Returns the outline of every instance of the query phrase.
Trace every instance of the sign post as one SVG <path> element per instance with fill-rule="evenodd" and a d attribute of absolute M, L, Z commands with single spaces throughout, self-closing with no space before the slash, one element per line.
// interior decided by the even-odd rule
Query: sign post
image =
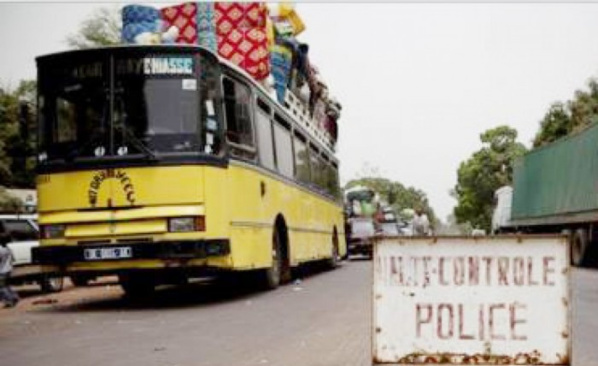
<path fill-rule="evenodd" d="M 373 320 L 373 364 L 398 365 L 456 364 L 503 365 L 539 364 L 548 365 L 571 365 L 571 347 L 568 245 L 565 238 L 558 236 L 499 236 L 495 237 L 460 237 L 382 238 L 377 241 L 374 251 Z"/>

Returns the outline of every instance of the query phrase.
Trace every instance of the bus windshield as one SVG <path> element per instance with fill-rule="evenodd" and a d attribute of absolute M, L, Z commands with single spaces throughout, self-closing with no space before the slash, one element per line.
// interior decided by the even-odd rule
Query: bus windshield
<path fill-rule="evenodd" d="M 39 97 L 41 134 L 40 151 L 47 161 L 57 160 L 96 159 L 118 156 L 147 158 L 167 154 L 220 154 L 221 116 L 217 101 L 219 73 L 217 64 L 201 57 L 197 53 L 165 54 L 126 53 L 121 50 L 103 50 L 102 57 L 67 57 L 39 64 L 40 78 Z"/>

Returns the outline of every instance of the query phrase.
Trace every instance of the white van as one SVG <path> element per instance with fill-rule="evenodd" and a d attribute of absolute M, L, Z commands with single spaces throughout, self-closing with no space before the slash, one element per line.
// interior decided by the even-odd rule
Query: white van
<path fill-rule="evenodd" d="M 11 274 L 10 283 L 16 285 L 28 283 L 39 283 L 43 292 L 57 292 L 62 290 L 63 284 L 63 277 L 48 277 L 43 273 L 40 265 L 34 265 L 32 262 L 32 248 L 39 245 L 39 231 L 36 215 L 0 214 L 0 233 L 8 235 L 10 239 L 8 246 L 12 253 L 15 259 L 13 270 Z"/>

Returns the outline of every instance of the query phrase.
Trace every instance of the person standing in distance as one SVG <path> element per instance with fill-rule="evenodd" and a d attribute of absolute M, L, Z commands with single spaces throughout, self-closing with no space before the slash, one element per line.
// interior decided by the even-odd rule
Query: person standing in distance
<path fill-rule="evenodd" d="M 19 301 L 19 297 L 10 287 L 8 281 L 13 267 L 14 257 L 11 251 L 8 247 L 9 237 L 6 235 L 0 235 L 0 300 L 4 302 L 6 307 L 15 307 Z"/>
<path fill-rule="evenodd" d="M 429 220 L 427 216 L 419 206 L 415 211 L 415 215 L 413 219 L 413 234 L 417 236 L 425 236 L 429 235 Z"/>

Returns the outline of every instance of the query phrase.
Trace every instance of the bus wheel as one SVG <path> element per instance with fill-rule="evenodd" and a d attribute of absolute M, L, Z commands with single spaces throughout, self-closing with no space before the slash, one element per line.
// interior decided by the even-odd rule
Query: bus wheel
<path fill-rule="evenodd" d="M 75 276 L 70 276 L 70 279 L 74 286 L 78 287 L 82 287 L 87 286 L 92 279 L 90 277 L 82 275 L 79 275 Z"/>
<path fill-rule="evenodd" d="M 262 271 L 261 276 L 260 282 L 262 283 L 264 288 L 269 290 L 277 288 L 281 284 L 281 280 L 282 264 L 280 239 L 279 230 L 275 229 L 273 235 L 271 253 L 272 259 L 270 267 Z"/>
<path fill-rule="evenodd" d="M 40 286 L 43 293 L 54 293 L 62 291 L 64 282 L 63 277 L 48 277 L 44 276 L 40 281 Z"/>
<path fill-rule="evenodd" d="M 331 245 L 331 256 L 327 261 L 327 266 L 331 269 L 337 268 L 339 264 L 340 260 L 339 252 L 338 237 L 336 230 L 335 228 L 334 230 Z"/>
<path fill-rule="evenodd" d="M 119 275 L 119 282 L 126 296 L 133 297 L 142 297 L 147 296 L 153 293 L 155 289 L 155 283 L 151 277 L 136 273 L 131 273 L 133 274 Z"/>
<path fill-rule="evenodd" d="M 259 280 L 260 286 L 267 290 L 271 290 L 276 288 L 280 285 L 290 280 L 290 271 L 283 247 L 283 238 L 281 234 L 281 231 L 277 225 L 273 233 L 271 254 L 272 256 L 271 266 L 259 272 L 260 277 Z"/>
<path fill-rule="evenodd" d="M 571 261 L 573 265 L 583 267 L 585 254 L 587 250 L 588 244 L 588 238 L 586 230 L 582 229 L 577 229 L 574 234 L 570 243 L 571 248 Z"/>

